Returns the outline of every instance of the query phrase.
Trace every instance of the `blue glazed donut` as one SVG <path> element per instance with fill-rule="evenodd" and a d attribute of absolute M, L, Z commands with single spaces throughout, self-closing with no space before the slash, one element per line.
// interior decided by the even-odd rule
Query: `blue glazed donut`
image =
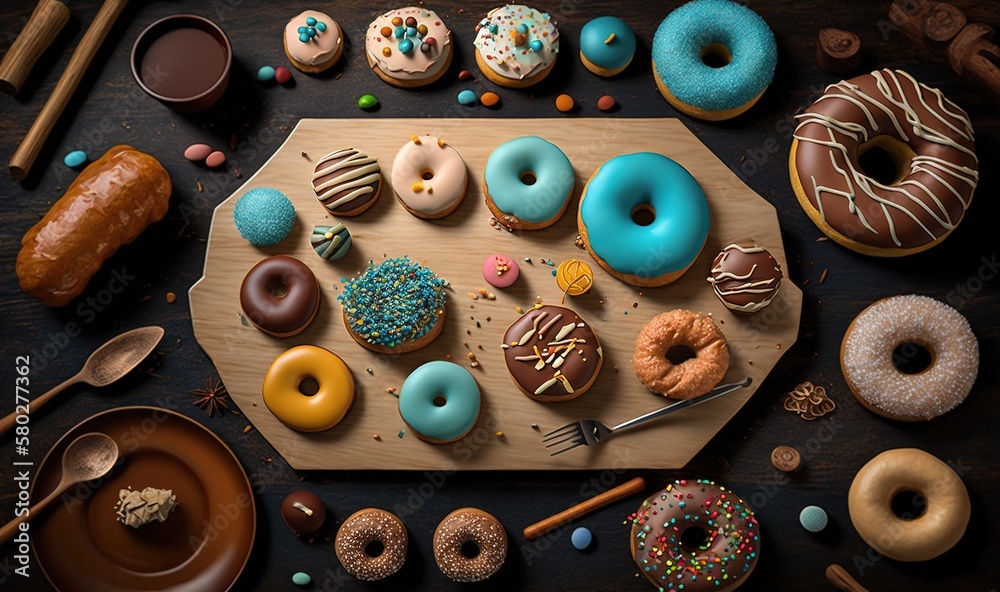
<path fill-rule="evenodd" d="M 631 28 L 622 20 L 612 16 L 602 16 L 589 21 L 582 29 L 580 35 L 580 53 L 582 62 L 591 72 L 603 76 L 612 76 L 624 70 L 632 60 L 636 47 L 636 40 L 635 35 Z"/>
<path fill-rule="evenodd" d="M 419 366 L 406 378 L 399 392 L 399 412 L 404 422 L 420 439 L 434 443 L 445 443 L 457 440 L 466 435 L 476 423 L 480 412 L 481 398 L 478 384 L 470 372 L 463 367 L 448 361 L 432 361 Z"/>
<path fill-rule="evenodd" d="M 529 230 L 544 228 L 556 222 L 566 210 L 575 185 L 575 176 L 571 163 L 562 150 L 553 144 L 537 136 L 524 136 L 506 142 L 497 147 L 489 156 L 484 173 L 484 192 L 488 206 L 499 223 L 509 228 Z"/>
<path fill-rule="evenodd" d="M 601 165 L 585 186 L 578 213 L 578 229 L 587 249 L 599 264 L 612 275 L 630 284 L 649 287 L 665 285 L 679 278 L 696 259 L 706 241 L 709 225 L 709 211 L 705 195 L 698 183 L 684 167 L 663 155 L 647 152 L 617 156 Z"/>
<path fill-rule="evenodd" d="M 777 60 L 777 48 L 773 34 L 764 20 L 751 9 L 727 0 L 694 0 L 674 10 L 662 22 L 655 33 L 652 50 L 654 76 L 661 93 L 675 108 L 690 116 L 713 121 L 733 118 L 750 108 L 763 93 L 772 80 Z M 725 65 L 713 67 L 705 63 L 709 59 Z"/>

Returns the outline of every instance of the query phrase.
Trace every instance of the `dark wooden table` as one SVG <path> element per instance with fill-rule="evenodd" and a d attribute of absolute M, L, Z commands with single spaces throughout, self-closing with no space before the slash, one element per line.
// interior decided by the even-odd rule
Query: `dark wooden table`
<path fill-rule="evenodd" d="M 566 529 L 530 544 L 519 535 L 524 526 L 635 475 L 633 471 L 546 473 L 461 473 L 445 476 L 414 472 L 294 473 L 240 414 L 209 418 L 189 394 L 216 373 L 193 337 L 186 293 L 201 274 L 212 209 L 268 158 L 300 117 L 559 117 L 553 99 L 565 91 L 581 102 L 580 117 L 676 117 L 676 112 L 657 94 L 650 72 L 649 48 L 657 24 L 677 3 L 564 1 L 539 6 L 558 18 L 564 53 L 550 79 L 521 93 L 495 88 L 478 75 L 472 49 L 475 25 L 493 2 L 433 2 L 454 33 L 456 61 L 446 79 L 429 90 L 403 91 L 388 87 L 369 72 L 363 55 L 362 32 L 372 17 L 392 6 L 384 2 L 354 2 L 323 6 L 348 32 L 347 54 L 332 76 L 309 77 L 296 71 L 294 88 L 260 86 L 253 77 L 260 65 L 286 65 L 279 38 L 285 19 L 311 4 L 232 0 L 169 2 L 132 2 L 121 16 L 25 183 L 0 173 L 0 285 L 5 395 L 0 413 L 13 411 L 14 356 L 31 355 L 35 395 L 73 374 L 93 348 L 125 329 L 148 324 L 163 325 L 167 335 L 151 359 L 119 384 L 100 390 L 80 386 L 32 418 L 30 458 L 37 462 L 67 429 L 93 413 L 128 404 L 158 404 L 192 417 L 220 436 L 237 454 L 254 484 L 259 524 L 253 556 L 236 589 L 292 589 L 290 574 L 301 569 L 313 575 L 317 590 L 368 589 L 343 572 L 328 541 L 309 544 L 294 537 L 278 516 L 279 503 L 289 491 L 303 487 L 319 493 L 339 521 L 360 507 L 404 508 L 413 547 L 403 572 L 371 589 L 457 589 L 434 568 L 430 541 L 435 524 L 451 509 L 468 504 L 490 510 L 505 523 L 512 541 L 506 564 L 481 590 L 648 590 L 629 557 L 625 516 L 640 503 L 638 495 L 579 521 L 593 531 L 599 543 L 588 555 L 572 550 Z M 1000 588 L 1000 543 L 994 533 L 1000 522 L 1000 482 L 993 429 L 1000 421 L 998 360 L 1000 300 L 996 270 L 1000 145 L 1000 108 L 970 91 L 939 54 L 919 48 L 887 23 L 888 2 L 819 3 L 784 0 L 751 3 L 775 31 L 780 53 L 776 78 L 759 105 L 735 121 L 712 124 L 681 118 L 716 155 L 777 208 L 789 257 L 788 276 L 805 290 L 800 338 L 754 397 L 684 471 L 643 473 L 653 488 L 673 478 L 712 478 L 755 502 L 763 528 L 763 558 L 744 590 L 825 590 L 824 567 L 837 561 L 870 590 L 988 590 Z M 817 69 L 814 43 L 820 25 L 854 30 L 864 41 L 863 71 L 881 67 L 904 68 L 969 111 L 976 131 L 982 178 L 967 219 L 947 241 L 929 252 L 897 261 L 863 257 L 826 241 L 800 209 L 790 189 L 786 165 L 794 114 L 808 106 L 835 78 Z M 55 311 L 20 291 L 13 268 L 21 237 L 75 177 L 60 161 L 66 152 L 82 148 L 93 158 L 122 142 L 156 155 L 172 175 L 174 190 L 169 214 L 106 264 L 80 301 Z M 838 369 L 839 343 L 850 320 L 872 300 L 900 293 L 923 293 L 954 305 L 968 318 L 980 342 L 982 365 L 974 391 L 959 409 L 930 423 L 904 424 L 878 418 L 854 401 Z M 910 564 L 879 558 L 852 529 L 845 496 L 855 472 L 877 452 L 900 446 L 921 447 L 959 468 L 973 502 L 972 524 L 956 548 L 933 561 Z M 141 28 L 162 16 L 183 12 L 202 14 L 218 22 L 230 35 L 237 59 L 224 101 L 204 115 L 179 116 L 144 95 L 127 68 L 130 48 Z M 0 97 L 0 158 L 5 164 L 48 95 L 100 2 L 72 1 L 72 18 L 16 98 Z M 607 13 L 623 17 L 639 35 L 639 50 L 634 63 L 622 77 L 609 81 L 588 74 L 577 58 L 578 32 L 589 19 Z M 826 386 L 839 407 L 832 416 L 809 424 L 781 408 L 780 396 L 807 379 Z M 0 441 L 0 521 L 13 517 L 14 442 L 9 435 Z M 211 172 L 183 160 L 183 148 L 197 141 L 223 147 L 230 159 L 225 171 Z M 24 590 L 50 589 L 34 561 L 30 580 L 11 574 L 13 545 L 0 548 L 0 588 Z M 34 6 L 30 0 L 7 0 L 0 8 L 0 28 L 7 48 Z M 781 444 L 794 446 L 805 455 L 804 469 L 787 477 L 770 466 L 769 451 Z M 504 99 L 499 111 L 459 108 L 455 96 L 465 88 L 497 91 Z M 822 536 L 811 536 L 797 524 L 798 510 L 811 503 L 825 507 L 833 523 Z M 1000 26 L 1000 1 L 957 1 L 972 19 Z M 135 277 L 107 305 L 85 303 L 110 282 L 116 269 Z M 596 100 L 605 93 L 615 96 L 622 108 L 611 116 L 597 111 Z M 366 115 L 355 106 L 362 93 L 375 93 L 382 108 Z M 464 67 L 477 74 L 475 81 L 459 83 L 454 75 Z M 72 322 L 82 331 L 67 337 Z"/>

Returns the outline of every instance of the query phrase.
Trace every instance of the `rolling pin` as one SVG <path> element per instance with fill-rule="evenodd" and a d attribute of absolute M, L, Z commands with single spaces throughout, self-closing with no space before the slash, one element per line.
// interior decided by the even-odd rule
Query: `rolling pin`
<path fill-rule="evenodd" d="M 0 63 L 0 91 L 12 95 L 18 92 L 37 60 L 45 51 L 67 23 L 71 12 L 66 5 L 56 0 L 40 0 L 21 32 L 9 49 Z"/>
<path fill-rule="evenodd" d="M 11 159 L 9 166 L 10 173 L 16 179 L 20 180 L 25 178 L 33 165 L 43 145 L 72 96 L 93 59 L 117 18 L 129 0 L 106 0 L 77 47 L 51 95 Z"/>

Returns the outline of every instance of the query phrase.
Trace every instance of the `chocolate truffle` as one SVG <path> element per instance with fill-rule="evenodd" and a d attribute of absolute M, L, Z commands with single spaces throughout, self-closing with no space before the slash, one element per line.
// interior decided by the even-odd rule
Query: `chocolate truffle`
<path fill-rule="evenodd" d="M 281 507 L 281 515 L 287 525 L 294 533 L 307 535 L 314 533 L 321 529 L 326 519 L 326 509 L 321 499 L 313 493 L 303 490 L 291 492 L 284 500 Z"/>
<path fill-rule="evenodd" d="M 766 249 L 758 246 L 746 247 L 731 243 L 723 249 L 714 260 L 708 280 L 713 286 L 715 293 L 727 308 L 738 312 L 753 313 L 766 307 L 777 294 L 783 275 L 778 263 Z"/>

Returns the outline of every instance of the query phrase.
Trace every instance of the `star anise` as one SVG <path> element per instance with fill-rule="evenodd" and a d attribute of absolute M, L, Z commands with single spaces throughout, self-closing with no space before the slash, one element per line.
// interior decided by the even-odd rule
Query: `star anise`
<path fill-rule="evenodd" d="M 229 394 L 225 386 L 220 380 L 216 381 L 214 377 L 210 376 L 208 380 L 207 388 L 200 388 L 192 389 L 190 392 L 198 398 L 192 403 L 207 411 L 211 418 L 217 412 L 223 416 L 227 411 L 231 411 L 228 405 Z"/>

